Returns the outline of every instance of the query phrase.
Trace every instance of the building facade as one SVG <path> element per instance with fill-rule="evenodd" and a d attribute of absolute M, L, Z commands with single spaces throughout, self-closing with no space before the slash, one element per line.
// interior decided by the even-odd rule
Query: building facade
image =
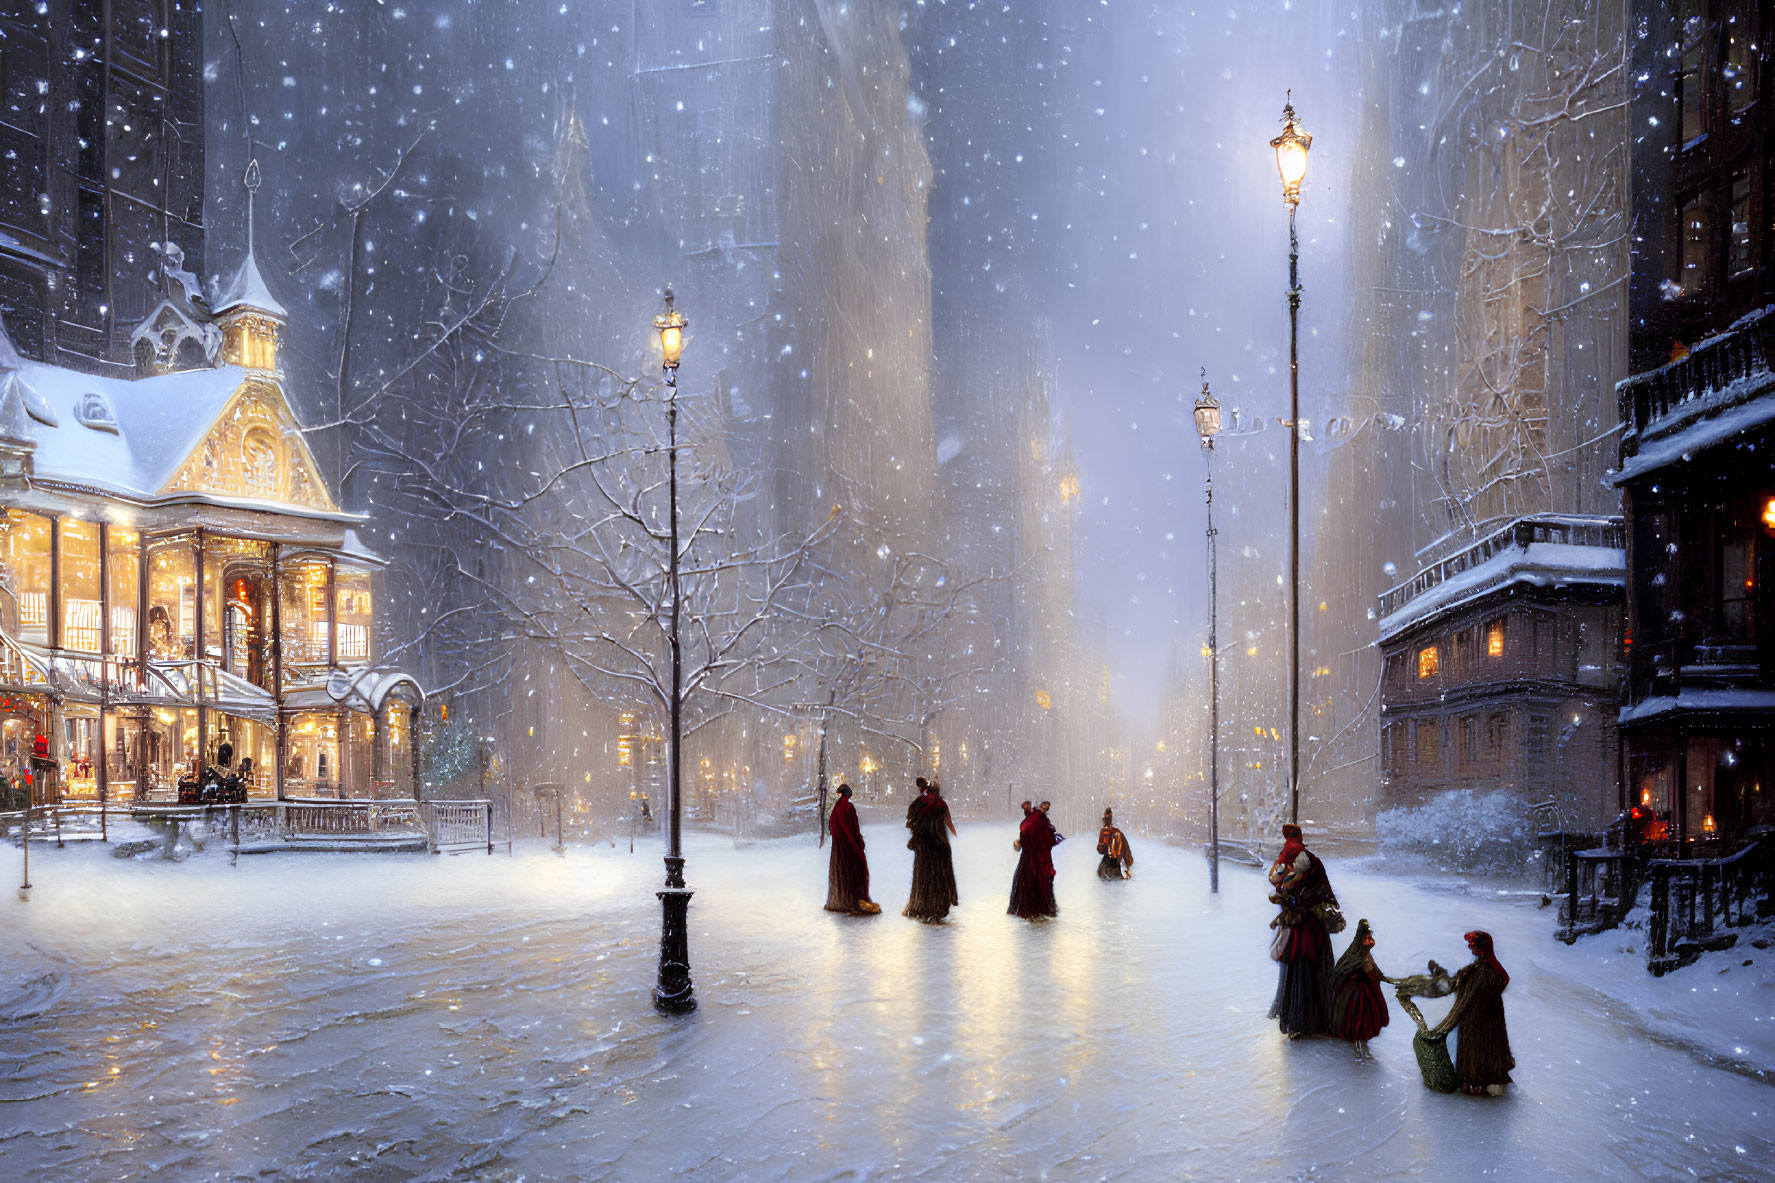
<path fill-rule="evenodd" d="M 1546 808 L 1551 829 L 1599 829 L 1620 812 L 1616 722 L 1623 571 L 1620 522 L 1616 519 L 1533 515 L 1420 572 L 1381 598 L 1380 808 L 1415 807 L 1446 791 L 1512 792 L 1523 806 Z"/>
<path fill-rule="evenodd" d="M 38 804 L 94 800 L 123 804 L 191 800 L 203 768 L 236 763 L 251 798 L 414 797 L 413 725 L 422 698 L 415 680 L 377 665 L 375 615 L 377 559 L 355 540 L 362 518 L 339 510 L 286 402 L 276 354 L 284 311 L 267 292 L 251 252 L 213 314 L 189 276 L 173 277 L 181 292 L 150 311 L 146 325 L 190 317 L 195 339 L 213 339 L 217 360 L 189 368 L 176 333 L 140 351 L 141 378 L 108 376 L 27 359 L 0 335 L 0 755 L 0 768 L 11 783 L 27 782 Z"/>
<path fill-rule="evenodd" d="M 1775 730 L 1775 621 L 1768 589 L 1775 576 L 1775 386 L 1771 272 L 1771 81 L 1756 49 L 1775 29 L 1775 9 L 1754 0 L 1641 1 L 1630 5 L 1643 34 L 1634 44 L 1632 354 L 1637 373 L 1619 385 L 1619 467 L 1610 478 L 1623 497 L 1628 572 L 1625 688 L 1621 712 L 1627 795 L 1646 820 L 1645 836 L 1687 853 L 1705 853 L 1775 820 L 1769 800 L 1771 733 Z"/>

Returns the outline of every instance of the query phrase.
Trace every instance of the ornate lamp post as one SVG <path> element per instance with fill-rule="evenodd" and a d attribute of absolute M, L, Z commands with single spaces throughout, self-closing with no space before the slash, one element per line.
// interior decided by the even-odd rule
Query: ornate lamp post
<path fill-rule="evenodd" d="M 669 497 L 669 574 L 671 605 L 669 632 L 671 659 L 668 850 L 664 860 L 666 873 L 664 888 L 656 894 L 662 903 L 662 933 L 658 982 L 653 995 L 656 1008 L 671 1013 L 686 1013 L 696 1008 L 688 957 L 687 910 L 693 892 L 685 886 L 681 845 L 682 697 L 680 631 L 680 557 L 677 470 L 676 419 L 677 374 L 688 320 L 673 307 L 673 292 L 665 290 L 666 311 L 653 319 L 662 350 L 662 367 L 667 390 Z"/>
<path fill-rule="evenodd" d="M 1289 236 L 1289 288 L 1287 294 L 1290 328 L 1289 503 L 1290 521 L 1289 560 L 1290 583 L 1289 600 L 1289 770 L 1290 820 L 1299 823 L 1299 609 L 1300 587 L 1299 556 L 1300 528 L 1299 491 L 1299 453 L 1298 314 L 1301 297 L 1298 269 L 1298 247 L 1296 215 L 1312 137 L 1298 126 L 1290 91 L 1283 110 L 1284 131 L 1270 142 L 1275 154 L 1288 212 Z"/>
<path fill-rule="evenodd" d="M 1210 629 L 1208 643 L 1210 666 L 1210 742 L 1209 765 L 1211 843 L 1210 848 L 1210 885 L 1212 893 L 1218 893 L 1219 867 L 1218 803 L 1218 678 L 1216 533 L 1212 518 L 1212 467 L 1214 442 L 1221 429 L 1221 413 L 1219 404 L 1210 391 L 1204 370 L 1202 393 L 1194 407 L 1194 416 L 1200 442 L 1205 451 L 1207 524 L 1206 534 L 1210 588 Z"/>

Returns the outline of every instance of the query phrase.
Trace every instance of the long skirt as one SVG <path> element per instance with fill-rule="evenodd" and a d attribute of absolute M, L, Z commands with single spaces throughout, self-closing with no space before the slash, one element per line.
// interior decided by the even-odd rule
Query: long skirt
<path fill-rule="evenodd" d="M 880 911 L 868 898 L 868 869 L 863 857 L 839 846 L 835 843 L 829 860 L 829 893 L 824 910 L 847 913 L 874 914 Z"/>
<path fill-rule="evenodd" d="M 1309 917 L 1290 931 L 1286 954 L 1279 964 L 1278 987 L 1268 1017 L 1278 1020 L 1283 1034 L 1308 1036 L 1332 1033 L 1330 985 L 1332 963 L 1329 940 L 1322 923 L 1315 917 Z"/>
<path fill-rule="evenodd" d="M 1515 1063 L 1509 1042 L 1502 999 L 1495 998 L 1476 1007 L 1456 1027 L 1455 1073 L 1459 1084 L 1464 1087 L 1480 1087 L 1509 1084 Z"/>
<path fill-rule="evenodd" d="M 910 896 L 902 915 L 930 922 L 943 920 L 958 901 L 951 848 L 945 841 L 914 847 L 915 857 Z"/>
<path fill-rule="evenodd" d="M 1341 1020 L 1336 1034 L 1343 1039 L 1352 1042 L 1373 1039 L 1390 1021 L 1387 1005 L 1379 984 L 1365 973 L 1358 972 L 1348 976 L 1342 987 Z"/>
<path fill-rule="evenodd" d="M 1124 877 L 1121 860 L 1105 854 L 1101 859 L 1097 870 L 1098 878 L 1106 880 L 1122 880 Z"/>
<path fill-rule="evenodd" d="M 1058 916 L 1058 910 L 1052 878 L 1044 875 L 1034 864 L 1027 851 L 1020 860 L 1014 876 L 1007 913 L 1026 919 L 1033 919 Z"/>

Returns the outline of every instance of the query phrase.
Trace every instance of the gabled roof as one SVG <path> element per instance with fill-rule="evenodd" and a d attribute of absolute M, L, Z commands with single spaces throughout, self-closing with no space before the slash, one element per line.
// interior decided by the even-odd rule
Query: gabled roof
<path fill-rule="evenodd" d="M 119 492 L 135 498 L 151 498 L 164 488 L 194 449 L 200 445 L 230 399 L 246 380 L 245 370 L 232 366 L 187 371 L 139 379 L 96 376 L 25 360 L 18 376 L 39 398 L 56 422 L 31 421 L 30 434 L 36 442 L 35 475 L 38 480 L 62 481 Z M 81 409 L 95 393 L 107 405 L 116 430 L 87 425 L 98 421 L 90 415 L 82 420 Z"/>

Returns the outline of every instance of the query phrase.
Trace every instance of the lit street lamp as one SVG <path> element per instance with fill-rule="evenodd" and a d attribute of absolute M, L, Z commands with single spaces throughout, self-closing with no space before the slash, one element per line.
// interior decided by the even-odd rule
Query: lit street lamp
<path fill-rule="evenodd" d="M 1298 268 L 1298 247 L 1296 215 L 1312 137 L 1298 126 L 1290 92 L 1284 108 L 1282 133 L 1270 142 L 1275 154 L 1289 220 L 1289 288 L 1287 294 L 1290 328 L 1289 503 L 1290 521 L 1289 558 L 1289 740 L 1290 744 L 1289 767 L 1290 821 L 1299 822 L 1299 602 L 1300 594 L 1299 549 L 1300 538 L 1298 313 L 1301 297 Z"/>
<path fill-rule="evenodd" d="M 687 910 L 693 892 L 685 886 L 681 842 L 682 694 L 680 633 L 679 629 L 681 605 L 676 430 L 676 375 L 682 352 L 687 319 L 673 307 L 673 292 L 665 290 L 666 312 L 653 318 L 662 349 L 662 367 L 667 390 L 669 497 L 669 575 L 671 602 L 670 631 L 671 662 L 668 851 L 665 857 L 665 887 L 655 895 L 662 901 L 662 933 L 658 979 L 654 995 L 656 1009 L 682 1014 L 696 1009 L 688 957 Z"/>
<path fill-rule="evenodd" d="M 1201 444 L 1205 451 L 1207 524 L 1206 534 L 1210 588 L 1209 674 L 1210 720 L 1209 782 L 1210 790 L 1210 886 L 1213 893 L 1218 893 L 1219 866 L 1218 799 L 1218 667 L 1216 532 L 1212 517 L 1212 466 L 1214 442 L 1221 429 L 1221 408 L 1210 391 L 1204 370 L 1202 393 L 1194 408 L 1194 416 Z"/>

